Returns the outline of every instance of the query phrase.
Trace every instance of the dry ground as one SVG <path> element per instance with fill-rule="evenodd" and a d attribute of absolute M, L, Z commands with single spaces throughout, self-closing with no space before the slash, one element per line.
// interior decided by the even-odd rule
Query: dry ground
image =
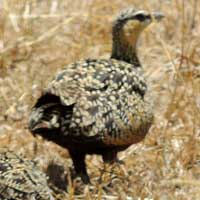
<path fill-rule="evenodd" d="M 185 200 L 200 199 L 200 24 L 200 0 L 194 0 L 115 0 L 51 0 L 28 0 L 0 0 L 0 7 L 0 122 L 0 146 L 8 148 L 24 155 L 29 158 L 37 160 L 40 167 L 50 175 L 53 182 L 51 186 L 54 190 L 57 199 L 115 199 L 128 200 L 151 199 L 172 200 L 176 199 Z M 93 186 L 88 190 L 78 183 L 67 183 L 66 178 L 72 163 L 68 156 L 67 151 L 55 145 L 40 138 L 35 139 L 27 130 L 27 117 L 31 107 L 35 102 L 41 91 L 58 71 L 65 65 L 81 58 L 96 58 L 100 57 L 108 58 L 111 50 L 111 27 L 113 18 L 119 10 L 130 6 L 150 10 L 158 10 L 163 12 L 166 16 L 163 22 L 151 26 L 143 34 L 139 43 L 139 51 L 140 59 L 143 64 L 150 87 L 151 92 L 155 102 L 155 121 L 147 137 L 142 143 L 134 145 L 124 152 L 120 154 L 120 158 L 124 160 L 125 164 L 121 169 L 116 168 L 112 170 L 108 167 L 107 171 L 103 176 L 101 182 L 99 177 L 103 166 L 101 159 L 97 156 L 88 156 L 87 161 L 89 168 L 89 173 L 92 178 Z M 46 167 L 52 162 L 59 166 Z"/>

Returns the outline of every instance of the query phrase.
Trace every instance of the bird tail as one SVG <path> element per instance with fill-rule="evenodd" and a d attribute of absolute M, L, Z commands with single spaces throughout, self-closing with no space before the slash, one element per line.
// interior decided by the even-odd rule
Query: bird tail
<path fill-rule="evenodd" d="M 49 96 L 45 95 L 47 96 L 42 96 L 38 101 L 32 110 L 32 111 L 29 118 L 29 130 L 33 133 L 41 133 L 45 131 L 58 130 L 60 127 L 60 122 L 62 110 L 62 106 L 60 102 L 56 97 Z"/>
<path fill-rule="evenodd" d="M 61 114 L 60 110 L 60 106 L 57 104 L 53 104 L 49 103 L 51 104 L 47 104 L 38 108 L 34 108 L 31 113 L 29 119 L 29 129 L 34 133 L 38 133 L 45 130 L 55 130 L 60 128 L 60 114 Z"/>

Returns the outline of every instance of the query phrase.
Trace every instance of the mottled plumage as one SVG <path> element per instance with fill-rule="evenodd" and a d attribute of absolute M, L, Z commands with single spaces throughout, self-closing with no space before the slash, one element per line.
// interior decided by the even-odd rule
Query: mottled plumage
<path fill-rule="evenodd" d="M 54 199 L 51 194 L 51 192 L 47 185 L 47 178 L 38 168 L 35 164 L 34 162 L 18 156 L 12 152 L 7 151 L 9 152 L 0 153 L 0 199 L 5 200 L 41 200 L 52 200 Z"/>
<path fill-rule="evenodd" d="M 117 152 L 125 149 L 129 146 L 142 140 L 145 136 L 152 123 L 153 116 L 150 104 L 143 99 L 147 90 L 147 85 L 142 73 L 139 60 L 136 53 L 136 44 L 139 34 L 152 20 L 152 16 L 145 11 L 137 11 L 130 9 L 127 11 L 123 11 L 117 18 L 113 26 L 113 47 L 111 59 L 88 59 L 73 63 L 65 67 L 48 86 L 44 91 L 42 96 L 38 100 L 33 109 L 30 116 L 29 127 L 32 132 L 40 134 L 45 138 L 54 142 L 68 149 L 72 157 L 76 172 L 80 175 L 85 183 L 89 183 L 89 178 L 87 174 L 84 160 L 86 154 L 101 154 L 105 162 L 113 162 L 116 158 Z"/>

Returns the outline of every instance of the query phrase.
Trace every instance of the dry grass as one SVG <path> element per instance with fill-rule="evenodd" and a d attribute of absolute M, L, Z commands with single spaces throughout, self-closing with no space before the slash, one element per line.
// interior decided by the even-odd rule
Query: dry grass
<path fill-rule="evenodd" d="M 61 189 L 55 190 L 57 199 L 128 199 L 132 200 L 147 199 L 159 199 L 163 200 L 176 199 L 184 200 L 193 199 L 199 199 L 200 195 L 200 58 L 200 9 L 200 2 L 196 0 L 150 0 L 146 1 L 134 0 L 95 0 L 82 1 L 78 0 L 56 0 L 52 1 L 48 0 L 42 1 L 34 0 L 26 1 L 9 0 L 0 2 L 0 92 L 0 145 L 24 154 L 30 158 L 38 160 L 40 166 L 52 176 L 54 181 L 60 179 L 58 185 Z M 41 91 L 52 78 L 64 65 L 82 58 L 90 57 L 95 58 L 101 57 L 108 58 L 111 50 L 111 26 L 113 17 L 120 10 L 129 6 L 150 10 L 158 10 L 163 12 L 166 17 L 162 23 L 152 26 L 142 35 L 139 47 L 140 59 L 143 63 L 147 78 L 151 84 L 151 91 L 155 101 L 155 122 L 144 142 L 131 147 L 119 155 L 125 162 L 123 169 L 107 169 L 102 178 L 101 184 L 99 184 L 100 170 L 103 166 L 99 156 L 89 156 L 87 160 L 89 168 L 89 173 L 92 178 L 93 186 L 89 189 L 69 181 L 67 186 L 66 176 L 71 162 L 66 151 L 49 142 L 33 138 L 27 129 L 27 117 L 30 109 L 36 100 Z M 61 166 L 53 166 L 50 171 L 47 167 L 50 162 L 57 162 Z"/>

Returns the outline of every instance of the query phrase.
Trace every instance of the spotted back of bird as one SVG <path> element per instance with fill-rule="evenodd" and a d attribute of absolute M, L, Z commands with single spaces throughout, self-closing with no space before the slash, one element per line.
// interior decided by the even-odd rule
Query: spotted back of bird
<path fill-rule="evenodd" d="M 18 156 L 12 152 L 8 151 L 9 152 L 4 152 L 0 154 L 0 199 L 7 200 L 14 200 L 12 199 L 19 200 L 31 200 L 29 199 L 36 200 L 53 200 L 54 198 L 52 197 L 50 189 L 48 187 L 47 182 L 47 178 L 38 168 L 34 162 L 23 158 L 19 156 Z"/>
<path fill-rule="evenodd" d="M 88 59 L 80 61 L 67 65 L 53 80 L 44 91 L 42 96 L 38 100 L 32 110 L 29 121 L 29 128 L 31 132 L 40 134 L 45 138 L 50 140 L 68 149 L 72 158 L 76 171 L 82 178 L 85 183 L 89 183 L 89 178 L 87 174 L 84 160 L 86 154 L 100 154 L 105 162 L 111 162 L 116 159 L 117 152 L 125 149 L 129 146 L 142 140 L 147 133 L 152 123 L 153 117 L 151 106 L 151 99 L 145 100 L 147 89 L 147 84 L 142 73 L 142 67 L 137 55 L 137 42 L 140 35 L 144 29 L 156 19 L 158 22 L 164 16 L 160 13 L 156 12 L 152 13 L 142 10 L 128 9 L 119 14 L 113 24 L 112 38 L 113 42 L 111 57 L 108 59 Z"/>
<path fill-rule="evenodd" d="M 80 61 L 67 66 L 63 71 L 61 71 L 49 85 L 41 98 L 36 105 L 32 113 L 31 120 L 33 121 L 45 120 L 44 115 L 48 121 L 49 129 L 54 129 L 58 128 L 66 136 L 70 136 L 76 138 L 82 137 L 86 140 L 91 138 L 95 138 L 94 141 L 99 140 L 108 145 L 127 145 L 138 142 L 146 133 L 152 121 L 152 116 L 150 107 L 144 100 L 144 95 L 147 89 L 146 82 L 142 74 L 138 69 L 134 69 L 132 65 L 122 61 L 118 61 L 114 59 L 106 60 L 94 60 L 89 59 Z M 60 98 L 52 98 L 53 95 Z"/>

